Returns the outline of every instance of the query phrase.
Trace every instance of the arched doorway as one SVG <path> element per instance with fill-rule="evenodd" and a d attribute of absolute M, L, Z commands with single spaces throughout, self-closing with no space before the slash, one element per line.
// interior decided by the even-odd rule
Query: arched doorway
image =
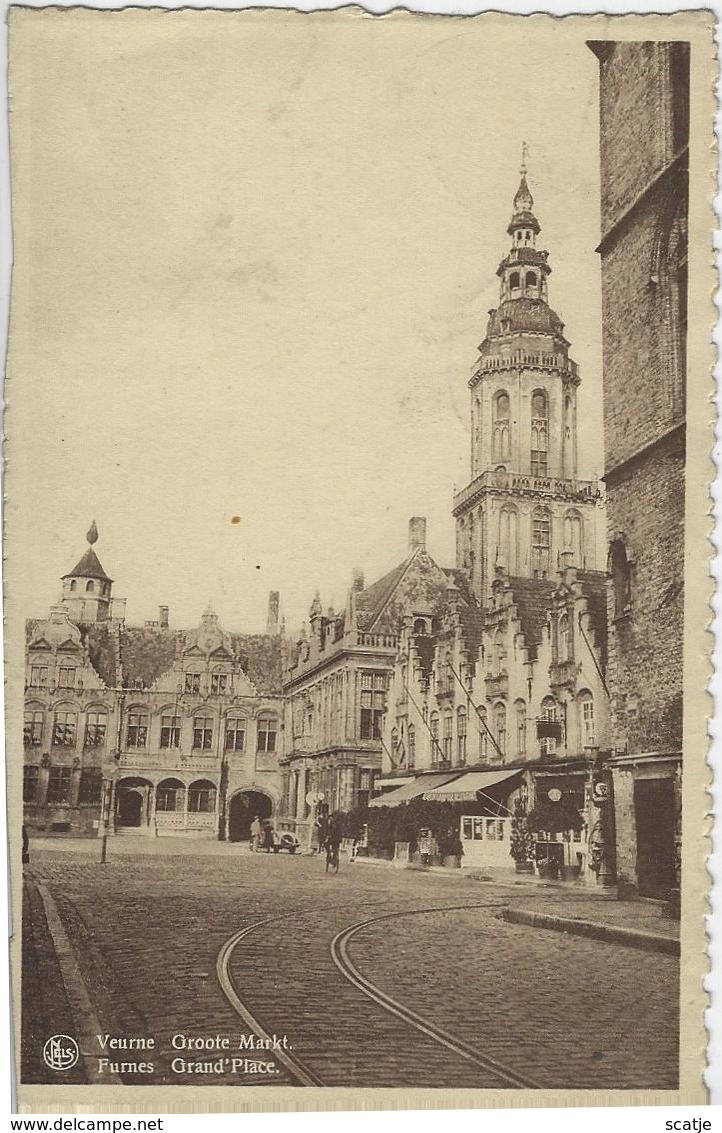
<path fill-rule="evenodd" d="M 138 778 L 128 778 L 119 782 L 116 789 L 115 821 L 118 828 L 139 828 L 145 825 L 147 818 L 147 808 L 149 793 L 151 785 L 148 781 Z"/>
<path fill-rule="evenodd" d="M 256 816 L 263 819 L 271 816 L 273 805 L 271 798 L 267 795 L 255 790 L 243 790 L 236 793 L 231 800 L 229 809 L 228 840 L 234 842 L 250 840 L 250 828 L 252 820 Z"/>

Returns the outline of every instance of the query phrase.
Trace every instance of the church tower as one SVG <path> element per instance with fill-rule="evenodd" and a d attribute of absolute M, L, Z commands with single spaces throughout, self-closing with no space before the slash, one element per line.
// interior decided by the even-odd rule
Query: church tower
<path fill-rule="evenodd" d="M 62 604 L 66 609 L 71 620 L 75 622 L 86 623 L 107 620 L 110 616 L 112 596 L 112 580 L 105 572 L 93 547 L 100 536 L 94 519 L 86 536 L 88 547 L 76 566 L 62 578 L 63 585 Z"/>
<path fill-rule="evenodd" d="M 455 496 L 453 512 L 457 523 L 457 565 L 467 573 L 479 603 L 487 603 L 497 566 L 513 577 L 552 579 L 563 561 L 580 569 L 595 570 L 597 483 L 577 480 L 577 392 L 580 380 L 577 364 L 571 359 L 562 321 L 548 304 L 549 254 L 536 247 L 540 229 L 522 162 L 520 184 L 513 201 L 513 213 L 507 230 L 512 244 L 498 268 L 500 299 L 498 308 L 491 310 L 480 355 L 469 383 L 471 394 L 471 482 Z"/>

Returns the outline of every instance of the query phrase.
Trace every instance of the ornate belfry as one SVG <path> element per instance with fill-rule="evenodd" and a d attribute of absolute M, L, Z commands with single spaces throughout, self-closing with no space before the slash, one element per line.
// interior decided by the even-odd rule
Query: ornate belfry
<path fill-rule="evenodd" d="M 587 570 L 595 568 L 597 484 L 577 479 L 577 392 L 580 380 L 577 364 L 571 358 L 562 320 L 548 304 L 548 282 L 551 271 L 547 251 L 536 248 L 540 229 L 527 181 L 526 149 L 524 145 L 519 185 L 507 231 L 512 243 L 497 270 L 500 290 L 498 307 L 491 310 L 479 358 L 469 383 L 471 394 L 471 481 L 453 500 L 457 526 L 457 565 L 468 573 L 477 601 L 486 604 L 498 566 L 514 577 L 553 579 L 563 562 Z"/>

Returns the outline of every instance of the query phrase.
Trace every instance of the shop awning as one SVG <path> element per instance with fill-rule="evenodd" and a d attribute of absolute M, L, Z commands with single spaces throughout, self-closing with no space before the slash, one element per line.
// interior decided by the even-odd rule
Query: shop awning
<path fill-rule="evenodd" d="M 408 801 L 413 798 L 421 795 L 425 795 L 433 789 L 460 777 L 458 770 L 454 772 L 435 773 L 419 776 L 409 781 L 403 786 L 386 794 L 373 798 L 369 803 L 369 807 L 395 806 Z"/>
<path fill-rule="evenodd" d="M 407 784 L 410 780 L 410 776 L 400 776 L 402 777 L 380 779 L 375 781 L 374 789 L 378 790 L 397 787 Z"/>
<path fill-rule="evenodd" d="M 453 781 L 424 790 L 424 798 L 429 801 L 446 802 L 464 802 L 477 800 L 477 792 L 483 791 L 520 773 L 521 768 L 503 770 L 479 772 L 469 771 Z"/>

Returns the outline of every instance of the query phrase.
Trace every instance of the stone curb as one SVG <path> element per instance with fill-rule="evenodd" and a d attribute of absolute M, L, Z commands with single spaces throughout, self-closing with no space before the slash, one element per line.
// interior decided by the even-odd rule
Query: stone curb
<path fill-rule="evenodd" d="M 507 908 L 499 916 L 506 922 L 553 930 L 656 952 L 680 956 L 680 943 L 678 939 L 640 930 L 627 928 L 596 922 L 580 920 L 524 910 Z"/>
<path fill-rule="evenodd" d="M 89 1084 L 122 1085 L 122 1081 L 117 1075 L 110 1073 L 100 1074 L 97 1068 L 98 1060 L 93 1050 L 97 1035 L 102 1032 L 91 998 L 80 971 L 73 949 L 54 900 L 46 884 L 35 879 L 34 883 L 41 898 L 48 928 L 53 944 L 67 998 L 78 1032 L 74 1037 L 78 1043 Z"/>

